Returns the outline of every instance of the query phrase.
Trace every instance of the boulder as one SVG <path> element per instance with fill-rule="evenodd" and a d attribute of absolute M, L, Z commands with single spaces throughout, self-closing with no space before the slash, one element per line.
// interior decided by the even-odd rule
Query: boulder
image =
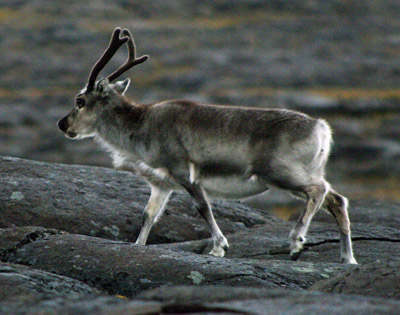
<path fill-rule="evenodd" d="M 131 173 L 98 167 L 74 166 L 37 162 L 7 157 L 0 157 L 0 197 L 1 202 L 0 228 L 31 225 L 62 230 L 74 233 L 125 241 L 135 241 L 140 229 L 143 211 L 150 193 L 148 185 L 140 178 Z M 175 193 L 159 223 L 155 225 L 150 234 L 148 243 L 177 242 L 211 237 L 207 225 L 194 208 L 194 204 L 188 195 L 183 193 Z M 235 201 L 217 200 L 213 203 L 215 216 L 222 230 L 227 234 L 239 231 L 258 224 L 271 223 L 279 221 L 272 216 Z"/>
<path fill-rule="evenodd" d="M 198 313 L 202 312 L 206 313 L 243 314 L 372 314 L 397 314 L 400 302 L 395 300 L 374 298 L 352 295 L 326 294 L 318 292 L 297 291 L 278 289 L 243 288 L 237 287 L 211 286 L 205 287 L 186 287 L 164 287 L 148 291 L 138 296 L 138 299 L 146 301 L 157 301 L 162 303 L 162 310 L 165 312 L 177 313 L 180 311 Z"/>
<path fill-rule="evenodd" d="M 226 256 L 228 258 L 236 258 L 266 260 L 288 260 L 289 255 L 288 236 L 294 222 L 287 222 L 283 221 L 275 225 L 261 225 L 229 235 L 230 248 Z M 383 261 L 388 262 L 396 258 L 400 258 L 400 229 L 384 225 L 372 223 L 352 223 L 352 233 L 353 245 L 355 256 L 358 262 L 362 264 L 378 261 Z M 340 247 L 337 228 L 331 217 L 329 222 L 312 222 L 306 240 L 304 250 L 299 259 L 300 261 L 314 263 L 340 263 Z M 182 250 L 206 254 L 211 250 L 212 241 L 208 240 L 200 240 L 168 244 L 152 245 L 161 248 L 167 248 L 177 250 Z"/>
<path fill-rule="evenodd" d="M 349 265 L 326 263 L 279 261 L 219 258 L 207 255 L 200 255 L 190 252 L 159 248 L 155 246 L 140 246 L 134 244 L 74 234 L 62 233 L 58 234 L 48 234 L 26 243 L 7 253 L 2 259 L 11 262 L 30 266 L 34 268 L 62 275 L 79 280 L 110 294 L 118 294 L 131 297 L 147 289 L 167 285 L 210 285 L 210 284 L 276 288 L 280 287 L 289 288 L 297 290 L 311 286 L 315 282 L 348 270 L 354 267 Z M 12 229 L 8 229 L 3 235 L 8 231 L 13 234 L 17 234 Z"/>
<path fill-rule="evenodd" d="M 336 293 L 361 295 L 395 299 L 400 300 L 400 259 L 394 256 L 392 261 L 379 261 L 363 265 L 337 276 L 317 282 L 309 289 L 315 291 L 332 292 Z"/>
<path fill-rule="evenodd" d="M 3 201 L 1 205 L 0 226 L 4 228 L 15 226 L 34 225 L 47 229 L 47 233 L 53 233 L 52 229 L 124 241 L 134 241 L 140 228 L 142 210 L 149 195 L 149 189 L 144 181 L 131 173 L 96 167 L 74 166 L 46 163 L 3 157 L 0 161 L 0 197 Z M 287 238 L 293 223 L 280 220 L 260 210 L 255 209 L 238 202 L 222 200 L 214 200 L 215 215 L 222 229 L 227 235 L 231 245 L 228 257 L 239 258 L 266 258 L 269 254 L 272 259 L 287 259 L 288 253 Z M 396 249 L 399 232 L 396 215 L 398 204 L 377 202 L 355 202 L 350 212 L 353 222 L 352 228 L 356 255 L 361 262 L 370 262 L 379 259 L 383 252 L 391 253 Z M 191 199 L 185 194 L 177 193 L 172 199 L 163 218 L 154 227 L 150 235 L 149 244 L 174 243 L 170 248 L 189 250 L 196 253 L 207 253 L 212 242 L 208 239 L 210 235 L 206 224 L 193 208 Z M 319 261 L 339 262 L 339 248 L 336 225 L 330 216 L 320 211 L 311 226 L 302 260 Z M 316 246 L 324 250 L 315 251 Z M 372 254 L 372 248 L 376 249 Z"/>
<path fill-rule="evenodd" d="M 76 304 L 80 300 L 89 301 L 100 298 L 99 291 L 77 280 L 54 274 L 45 271 L 37 270 L 22 265 L 0 262 L 0 314 L 13 314 L 54 313 L 55 306 L 61 306 L 65 307 L 65 304 L 71 303 Z"/>
<path fill-rule="evenodd" d="M 52 274 L 48 272 L 37 270 L 21 265 L 0 262 L 0 302 L 6 301 L 12 299 L 18 299 L 23 296 L 45 295 L 48 297 L 61 297 L 90 294 L 98 294 L 99 291 L 79 281 L 68 278 L 63 276 Z"/>
<path fill-rule="evenodd" d="M 32 295 L 28 297 L 25 296 L 17 300 L 13 300 L 0 302 L 0 314 L 32 314 L 36 315 L 49 314 L 63 314 L 74 315 L 89 314 L 96 315 L 100 314 L 104 315 L 109 314 L 126 314 L 123 312 L 128 310 L 127 306 L 128 302 L 124 297 L 117 297 L 90 295 L 82 295 L 63 297 L 50 297 L 43 295 Z M 144 301 L 129 301 L 129 314 L 135 315 L 154 314 L 160 314 L 162 307 L 160 303 Z"/>
<path fill-rule="evenodd" d="M 19 309 L 41 312 L 48 311 L 50 306 L 62 313 L 96 313 L 100 308 L 106 314 L 128 310 L 133 313 L 146 309 L 150 312 L 177 312 L 183 310 L 209 312 L 259 311 L 277 304 L 277 310 L 292 308 L 289 313 L 304 307 L 315 313 L 333 306 L 340 298 L 333 295 L 331 302 L 327 302 L 331 294 L 315 292 L 303 293 L 305 289 L 373 295 L 398 299 L 397 285 L 385 286 L 384 282 L 393 281 L 399 276 L 393 261 L 400 261 L 400 230 L 396 220 L 397 204 L 384 202 L 355 202 L 352 214 L 352 233 L 355 255 L 361 266 L 340 264 L 338 233 L 334 219 L 312 221 L 302 256 L 296 262 L 290 261 L 287 238 L 294 222 L 281 220 L 237 202 L 215 200 L 216 217 L 223 230 L 229 234 L 230 249 L 224 259 L 207 255 L 213 244 L 202 220 L 191 207 L 192 201 L 184 194 L 175 194 L 165 216 L 154 229 L 153 245 L 141 246 L 132 243 L 132 236 L 140 227 L 142 209 L 150 192 L 147 185 L 131 173 L 95 167 L 72 166 L 35 162 L 12 158 L 0 158 L 0 196 L 1 200 L 0 260 L 6 263 L 8 270 L 24 264 L 28 269 L 12 273 L 15 277 L 8 276 L 9 283 L 22 293 L 15 301 L 4 301 L 0 303 L 1 310 L 11 313 Z M 205 288 L 165 291 L 176 295 L 176 300 L 185 299 L 186 290 L 199 298 L 209 296 L 210 300 L 199 305 L 194 302 L 171 304 L 159 299 L 136 299 L 137 295 L 151 289 L 181 285 Z M 347 311 L 352 312 L 357 304 L 372 304 L 372 310 L 390 313 L 396 302 L 385 298 L 386 305 L 381 299 L 344 295 Z M 250 296 L 248 300 L 224 297 L 219 300 L 212 299 L 219 294 L 215 286 L 229 288 L 244 287 L 236 295 Z M 29 280 L 32 274 L 43 272 L 60 280 L 52 281 L 39 277 L 41 285 Z M 271 299 L 272 290 L 283 288 L 291 291 L 279 291 L 279 299 Z M 125 300 L 100 294 L 123 296 L 135 300 Z M 51 293 L 54 287 L 60 287 L 60 296 Z M 253 288 L 262 288 L 267 291 L 253 293 Z M 0 292 L 6 298 L 15 291 Z M 24 294 L 31 289 L 32 295 Z M 204 230 L 196 229 L 200 224 Z M 368 283 L 368 290 L 363 287 Z"/>
<path fill-rule="evenodd" d="M 189 313 L 226 314 L 325 314 L 329 313 L 336 314 L 397 314 L 400 306 L 400 301 L 370 297 L 351 295 L 328 294 L 319 292 L 299 291 L 293 291 L 282 289 L 250 288 L 223 286 L 166 286 L 148 291 L 136 296 L 133 300 L 107 296 L 89 296 L 64 299 L 64 300 L 51 298 L 37 301 L 34 305 L 31 301 L 21 301 L 18 305 L 14 303 L 0 303 L 0 310 L 6 313 L 21 314 L 27 313 L 32 314 L 101 314 L 105 315 L 122 314 L 185 314 Z"/>
<path fill-rule="evenodd" d="M 25 226 L 24 227 L 12 228 L 0 229 L 0 258 L 2 261 L 6 261 L 8 256 L 14 252 L 18 249 L 31 242 L 42 238 L 46 238 L 47 236 L 65 232 L 53 229 L 49 229 L 41 227 Z"/>

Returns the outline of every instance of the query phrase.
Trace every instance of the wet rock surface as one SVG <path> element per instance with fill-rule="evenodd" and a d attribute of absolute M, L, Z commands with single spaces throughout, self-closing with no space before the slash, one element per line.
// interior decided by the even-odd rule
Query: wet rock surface
<path fill-rule="evenodd" d="M 183 194 L 176 194 L 168 210 L 171 214 L 163 217 L 154 228 L 153 245 L 141 246 L 133 244 L 135 229 L 124 229 L 121 219 L 129 212 L 130 219 L 139 229 L 140 215 L 149 193 L 146 185 L 133 174 L 103 168 L 54 164 L 2 157 L 0 161 L 1 184 L 0 195 L 0 259 L 3 263 L 0 267 L 1 292 L 0 311 L 7 313 L 36 313 L 44 312 L 80 314 L 112 314 L 124 312 L 135 314 L 150 314 L 166 312 L 233 313 L 242 312 L 295 314 L 305 310 L 319 315 L 329 310 L 339 313 L 360 311 L 364 314 L 394 314 L 400 304 L 397 282 L 400 257 L 400 228 L 394 224 L 396 204 L 380 202 L 353 202 L 350 210 L 353 216 L 352 233 L 355 254 L 360 266 L 339 264 L 339 246 L 337 229 L 333 219 L 320 219 L 312 222 L 303 253 L 295 263 L 289 259 L 287 238 L 293 222 L 284 221 L 234 201 L 214 201 L 221 229 L 229 234 L 230 249 L 224 259 L 207 255 L 212 243 L 205 225 L 190 208 L 191 200 Z M 111 225 L 120 234 L 99 232 Z M 88 194 L 96 196 L 87 202 L 81 197 Z M 204 234 L 195 229 L 195 225 L 204 225 Z M 97 224 L 87 223 L 95 217 Z M 96 225 L 98 233 L 90 233 Z M 169 232 L 174 236 L 163 236 Z"/>

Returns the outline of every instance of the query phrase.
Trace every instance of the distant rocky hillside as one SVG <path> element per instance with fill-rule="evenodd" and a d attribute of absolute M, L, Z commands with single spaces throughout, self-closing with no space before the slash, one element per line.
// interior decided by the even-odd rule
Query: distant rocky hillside
<path fill-rule="evenodd" d="M 171 1 L 58 1 L 27 0 L 0 0 L 0 154 L 56 162 L 110 166 L 109 158 L 90 141 L 72 142 L 64 138 L 56 129 L 56 121 L 72 108 L 75 93 L 84 85 L 89 71 L 108 43 L 110 34 L 116 26 L 129 27 L 136 38 L 139 53 L 148 53 L 151 59 L 128 74 L 134 81 L 127 96 L 140 102 L 154 102 L 165 99 L 186 98 L 202 102 L 263 107 L 267 106 L 297 109 L 328 120 L 334 129 L 335 142 L 328 170 L 329 179 L 353 197 L 373 196 L 382 199 L 400 200 L 398 191 L 400 168 L 400 74 L 400 2 L 388 0 L 347 1 L 343 0 L 323 1 L 261 0 Z M 110 71 L 124 61 L 126 52 L 120 52 L 105 71 Z"/>

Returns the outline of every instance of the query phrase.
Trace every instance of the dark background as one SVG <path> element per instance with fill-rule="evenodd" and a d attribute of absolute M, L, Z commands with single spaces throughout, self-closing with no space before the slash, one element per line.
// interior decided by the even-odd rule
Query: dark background
<path fill-rule="evenodd" d="M 84 86 L 91 67 L 107 46 L 112 31 L 116 26 L 127 27 L 133 32 L 138 48 L 138 54 L 149 54 L 151 59 L 125 75 L 133 80 L 127 97 L 139 102 L 153 102 L 169 99 L 184 98 L 206 103 L 289 108 L 303 111 L 315 117 L 324 117 L 333 127 L 335 142 L 327 171 L 328 179 L 337 189 L 352 199 L 370 198 L 400 201 L 398 189 L 400 181 L 400 2 L 387 0 L 343 1 L 237 0 L 189 1 L 44 1 L 0 0 L 0 154 L 52 162 L 111 166 L 110 159 L 92 140 L 70 141 L 57 131 L 56 122 L 73 107 L 75 94 Z M 127 52 L 123 51 L 116 55 L 104 73 L 108 74 L 125 60 Z"/>

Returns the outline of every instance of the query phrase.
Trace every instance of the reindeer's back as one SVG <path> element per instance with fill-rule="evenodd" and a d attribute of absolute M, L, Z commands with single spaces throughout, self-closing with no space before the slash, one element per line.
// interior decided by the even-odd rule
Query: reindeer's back
<path fill-rule="evenodd" d="M 243 140 L 255 142 L 268 140 L 275 141 L 279 138 L 286 137 L 286 141 L 295 142 L 304 138 L 312 134 L 316 126 L 318 121 L 305 114 L 294 111 L 282 109 L 266 109 L 246 107 L 211 105 L 200 104 L 184 100 L 176 100 L 155 104 L 151 106 L 151 112 L 160 129 L 167 128 L 174 128 L 181 135 L 185 135 L 188 137 L 200 137 L 204 141 L 209 138 L 218 139 L 223 142 L 231 140 Z"/>

